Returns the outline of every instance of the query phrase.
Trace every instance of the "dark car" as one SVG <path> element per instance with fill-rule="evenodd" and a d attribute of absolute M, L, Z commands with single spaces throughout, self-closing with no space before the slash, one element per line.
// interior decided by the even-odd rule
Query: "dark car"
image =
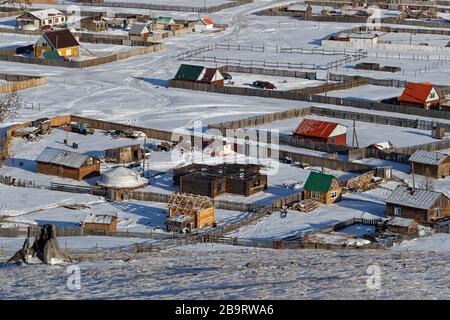
<path fill-rule="evenodd" d="M 232 77 L 230 73 L 226 73 L 226 72 L 222 74 L 224 78 L 224 80 L 232 80 Z"/>
<path fill-rule="evenodd" d="M 264 89 L 276 89 L 276 86 L 273 84 L 269 82 L 265 81 L 258 81 L 260 80 L 253 82 L 253 86 Z"/>

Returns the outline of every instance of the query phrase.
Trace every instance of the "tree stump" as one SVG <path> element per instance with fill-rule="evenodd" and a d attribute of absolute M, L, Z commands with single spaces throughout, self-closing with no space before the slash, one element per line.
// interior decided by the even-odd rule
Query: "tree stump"
<path fill-rule="evenodd" d="M 56 236 L 56 226 L 47 224 L 47 225 L 42 226 L 39 236 L 36 237 L 32 246 L 29 245 L 30 231 L 29 228 L 28 236 L 24 243 L 22 248 L 12 257 L 7 261 L 18 264 L 31 262 L 29 261 L 32 259 L 38 258 L 43 264 L 54 264 L 69 261 L 71 261 L 70 257 L 63 253 L 60 248 Z"/>

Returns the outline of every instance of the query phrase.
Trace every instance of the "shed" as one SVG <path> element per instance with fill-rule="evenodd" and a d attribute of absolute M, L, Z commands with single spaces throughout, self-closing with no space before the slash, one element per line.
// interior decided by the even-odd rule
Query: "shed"
<path fill-rule="evenodd" d="M 324 204 L 331 204 L 340 201 L 342 193 L 342 187 L 336 177 L 331 175 L 313 171 L 309 175 L 307 180 L 304 186 L 304 200 L 311 199 Z"/>
<path fill-rule="evenodd" d="M 437 179 L 444 178 L 450 175 L 450 155 L 444 153 L 438 152 L 430 152 L 423 150 L 417 150 L 409 159 L 411 166 L 411 172 L 421 175 L 425 176 L 429 176 Z"/>
<path fill-rule="evenodd" d="M 401 234 L 412 234 L 416 232 L 418 228 L 419 225 L 415 220 L 411 219 L 404 218 L 398 217 L 392 217 L 387 221 L 386 226 L 388 231 Z"/>
<path fill-rule="evenodd" d="M 393 217 L 392 216 L 413 219 L 419 223 L 438 221 L 447 217 L 450 216 L 450 199 L 441 192 L 415 188 L 399 185 L 386 200 L 386 207 L 387 215 Z"/>
<path fill-rule="evenodd" d="M 102 174 L 102 178 L 97 181 L 97 185 L 105 189 L 108 198 L 114 201 L 119 201 L 128 200 L 133 190 L 139 189 L 144 187 L 148 185 L 148 179 L 141 177 L 139 173 L 131 169 L 126 168 L 122 167 L 116 167 Z"/>
<path fill-rule="evenodd" d="M 99 159 L 93 157 L 83 153 L 78 153 L 70 151 L 48 147 L 36 158 L 37 166 L 37 172 L 43 174 L 59 176 L 67 178 L 71 178 L 77 180 L 81 180 L 86 177 L 100 174 L 100 163 Z"/>
<path fill-rule="evenodd" d="M 339 145 L 346 145 L 346 127 L 341 124 L 318 120 L 310 119 L 304 119 L 299 125 L 293 133 L 294 137 L 296 137 L 300 139 Z"/>
<path fill-rule="evenodd" d="M 169 213 L 169 217 L 172 218 L 178 215 L 185 216 L 189 216 L 193 217 L 194 225 L 186 226 L 191 229 L 196 228 L 201 228 L 208 225 L 213 225 L 215 220 L 214 215 L 214 205 L 213 200 L 205 196 L 182 193 L 173 193 L 170 197 L 168 203 Z"/>
<path fill-rule="evenodd" d="M 106 235 L 112 234 L 116 232 L 117 228 L 118 219 L 116 215 L 98 214 L 90 213 L 84 218 L 83 223 L 85 234 Z"/>
<path fill-rule="evenodd" d="M 141 148 L 140 144 L 134 144 L 132 145 L 115 148 L 105 150 L 105 159 L 107 162 L 122 163 L 128 163 L 140 161 L 143 159 L 144 152 Z"/>
<path fill-rule="evenodd" d="M 436 91 L 431 83 L 427 82 L 419 83 L 407 82 L 405 88 L 402 93 L 399 99 L 400 105 L 405 106 L 418 107 L 427 109 L 439 106 L 440 99 Z"/>

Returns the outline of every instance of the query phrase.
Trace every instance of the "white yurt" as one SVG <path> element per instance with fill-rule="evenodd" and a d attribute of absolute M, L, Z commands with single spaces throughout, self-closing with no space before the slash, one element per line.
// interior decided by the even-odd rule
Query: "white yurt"
<path fill-rule="evenodd" d="M 115 201 L 127 200 L 130 192 L 138 188 L 142 188 L 148 185 L 148 179 L 141 177 L 139 173 L 131 169 L 123 167 L 116 167 L 112 169 L 103 173 L 101 177 L 97 182 L 97 184 L 105 189 L 109 198 Z"/>

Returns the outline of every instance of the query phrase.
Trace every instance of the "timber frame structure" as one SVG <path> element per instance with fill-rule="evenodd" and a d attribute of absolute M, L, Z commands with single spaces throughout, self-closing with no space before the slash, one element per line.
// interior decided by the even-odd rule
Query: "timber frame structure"
<path fill-rule="evenodd" d="M 188 215 L 194 215 L 201 211 L 209 208 L 214 207 L 213 200 L 205 196 L 190 194 L 177 193 L 173 193 L 170 197 L 168 202 L 168 206 L 171 212 L 171 217 L 177 214 Z"/>

